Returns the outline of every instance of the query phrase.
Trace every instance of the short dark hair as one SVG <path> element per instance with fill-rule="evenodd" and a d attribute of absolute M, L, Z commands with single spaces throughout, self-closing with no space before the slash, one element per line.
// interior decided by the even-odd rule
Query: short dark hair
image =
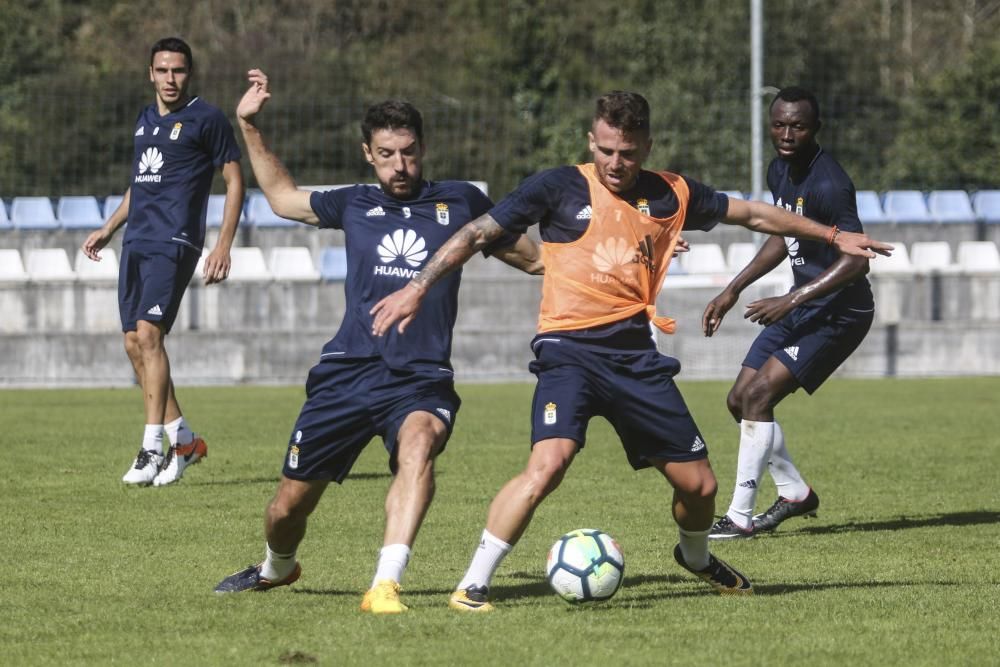
<path fill-rule="evenodd" d="M 814 94 L 804 88 L 797 86 L 789 86 L 779 90 L 769 107 L 769 111 L 772 110 L 777 101 L 794 102 L 806 101 L 811 105 L 814 112 L 814 119 L 818 124 L 820 120 L 820 109 L 818 101 Z"/>
<path fill-rule="evenodd" d="M 361 124 L 361 129 L 365 144 L 370 145 L 372 134 L 375 130 L 409 129 L 415 134 L 419 143 L 423 145 L 423 127 L 421 114 L 413 105 L 407 102 L 398 100 L 387 100 L 369 107 Z"/>
<path fill-rule="evenodd" d="M 186 59 L 188 72 L 194 71 L 194 64 L 192 52 L 190 47 L 186 42 L 179 38 L 175 37 L 167 37 L 159 40 L 152 45 L 150 56 L 150 66 L 152 66 L 156 54 L 164 51 L 169 52 L 180 53 L 184 55 Z"/>
<path fill-rule="evenodd" d="M 650 131 L 650 108 L 646 99 L 637 93 L 616 90 L 605 94 L 597 99 L 593 121 L 603 120 L 610 126 L 623 132 Z"/>

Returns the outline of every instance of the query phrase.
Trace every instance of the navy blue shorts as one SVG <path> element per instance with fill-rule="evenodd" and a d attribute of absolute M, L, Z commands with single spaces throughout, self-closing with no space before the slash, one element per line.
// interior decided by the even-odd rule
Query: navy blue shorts
<path fill-rule="evenodd" d="M 461 402 L 453 387 L 452 373 L 444 369 L 431 371 L 399 371 L 388 368 L 380 357 L 374 359 L 322 361 L 310 370 L 306 386 L 307 397 L 292 432 L 282 471 L 286 477 L 298 480 L 330 480 L 340 483 L 347 475 L 361 452 L 376 434 L 380 436 L 390 456 L 389 467 L 395 473 L 398 432 L 408 414 L 418 411 L 434 414 L 444 423 L 450 436 Z"/>
<path fill-rule="evenodd" d="M 567 438 L 576 441 L 581 449 L 585 443 L 588 423 L 592 416 L 602 416 L 610 422 L 620 438 L 629 462 L 634 469 L 649 467 L 653 459 L 682 462 L 707 458 L 707 447 L 673 379 L 681 367 L 677 360 L 660 354 L 654 349 L 638 351 L 618 351 L 582 345 L 556 334 L 537 337 L 533 344 L 537 358 L 528 366 L 538 379 L 532 405 L 532 444 L 550 438 Z"/>
<path fill-rule="evenodd" d="M 139 320 L 160 323 L 168 334 L 177 316 L 184 293 L 193 275 L 200 255 L 199 251 L 184 245 L 166 242 L 131 241 L 123 245 L 120 264 L 118 292 L 120 316 L 124 332 L 135 331 Z"/>
<path fill-rule="evenodd" d="M 767 326 L 754 341 L 742 365 L 754 369 L 760 369 L 772 355 L 786 366 L 802 387 L 810 394 L 814 393 L 860 344 L 870 329 L 874 315 L 873 311 L 862 312 L 845 309 L 830 313 L 822 311 L 815 314 L 800 308 L 794 310 L 779 321 Z"/>

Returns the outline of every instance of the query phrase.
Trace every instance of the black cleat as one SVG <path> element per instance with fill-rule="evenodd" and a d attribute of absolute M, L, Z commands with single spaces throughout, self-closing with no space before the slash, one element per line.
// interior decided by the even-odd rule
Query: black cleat
<path fill-rule="evenodd" d="M 753 588 L 749 579 L 726 563 L 709 553 L 709 565 L 701 570 L 695 570 L 688 566 L 684 560 L 681 548 L 679 544 L 674 548 L 674 556 L 677 563 L 682 567 L 707 582 L 720 594 L 726 596 L 738 596 L 753 595 Z"/>
<path fill-rule="evenodd" d="M 780 496 L 769 509 L 753 518 L 754 532 L 767 532 L 775 530 L 779 524 L 787 519 L 798 516 L 816 517 L 820 501 L 816 493 L 810 488 L 809 493 L 803 501 L 792 501 Z"/>
<path fill-rule="evenodd" d="M 744 529 L 735 524 L 726 514 L 712 525 L 709 535 L 709 539 L 731 539 L 752 538 L 755 533 L 755 528 L 752 524 L 750 529 Z"/>
<path fill-rule="evenodd" d="M 295 582 L 301 576 L 301 567 L 297 562 L 294 569 L 285 579 L 278 582 L 273 582 L 260 576 L 260 565 L 252 565 L 223 579 L 215 588 L 213 592 L 221 594 L 248 591 L 264 591 L 275 587 L 288 585 Z"/>

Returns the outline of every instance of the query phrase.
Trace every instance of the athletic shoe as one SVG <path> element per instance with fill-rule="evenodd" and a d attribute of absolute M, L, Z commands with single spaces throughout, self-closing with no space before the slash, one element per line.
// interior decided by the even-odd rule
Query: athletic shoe
<path fill-rule="evenodd" d="M 765 532 L 775 530 L 779 524 L 789 518 L 800 516 L 816 517 L 819 501 L 817 494 L 810 488 L 809 493 L 806 498 L 800 501 L 792 501 L 780 496 L 770 508 L 763 513 L 753 517 L 754 525 L 754 532 Z"/>
<path fill-rule="evenodd" d="M 207 457 L 207 446 L 202 438 L 195 436 L 191 443 L 184 445 L 175 445 L 170 447 L 163 465 L 153 481 L 153 486 L 164 486 L 180 480 L 186 467 L 197 463 L 203 458 Z"/>
<path fill-rule="evenodd" d="M 495 608 L 489 601 L 489 588 L 486 586 L 470 586 L 465 589 L 460 589 L 453 592 L 449 599 L 449 607 L 458 611 L 481 613 L 493 611 Z"/>
<path fill-rule="evenodd" d="M 122 483 L 145 486 L 151 484 L 157 475 L 163 463 L 164 459 L 163 455 L 157 452 L 140 448 L 140 449 L 131 466 L 122 479 Z"/>
<path fill-rule="evenodd" d="M 730 596 L 745 595 L 753 595 L 752 585 L 747 577 L 713 555 L 709 553 L 709 565 L 701 570 L 694 570 L 685 563 L 679 543 L 674 550 L 674 556 L 677 563 L 690 572 L 707 582 L 722 595 Z"/>
<path fill-rule="evenodd" d="M 252 565 L 225 578 L 215 587 L 214 592 L 220 594 L 247 591 L 265 591 L 275 587 L 289 585 L 298 580 L 301 574 L 301 568 L 298 562 L 292 572 L 283 580 L 276 582 L 271 581 L 259 575 L 262 564 Z"/>
<path fill-rule="evenodd" d="M 399 594 L 401 587 L 398 583 L 390 579 L 379 580 L 370 590 L 365 593 L 360 607 L 361 611 L 376 614 L 397 614 L 407 611 L 408 607 L 400 601 Z"/>
<path fill-rule="evenodd" d="M 753 538 L 755 529 L 752 523 L 750 529 L 744 529 L 735 524 L 726 514 L 712 525 L 709 535 L 709 539 L 734 539 Z"/>

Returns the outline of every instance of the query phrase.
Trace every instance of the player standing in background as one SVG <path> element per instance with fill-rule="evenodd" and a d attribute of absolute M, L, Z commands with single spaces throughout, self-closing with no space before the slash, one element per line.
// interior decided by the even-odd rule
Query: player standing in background
<path fill-rule="evenodd" d="M 706 337 L 717 331 L 726 313 L 737 303 L 741 291 L 789 257 L 795 280 L 790 293 L 749 303 L 743 316 L 766 327 L 753 342 L 726 402 L 741 430 L 735 490 L 728 512 L 714 524 L 710 537 L 717 539 L 752 537 L 755 533 L 774 530 L 786 518 L 815 514 L 820 502 L 792 462 L 781 427 L 774 418 L 774 407 L 801 386 L 811 395 L 839 367 L 864 339 L 874 319 L 874 301 L 866 276 L 869 266 L 866 257 L 841 255 L 824 242 L 774 237 L 767 240 L 753 259 L 705 309 L 702 326 Z M 769 166 L 767 180 L 777 206 L 821 222 L 834 236 L 845 231 L 863 232 L 857 213 L 854 184 L 838 163 L 815 142 L 821 125 L 818 101 L 811 93 L 795 86 L 779 91 L 770 108 L 770 134 L 778 156 Z M 769 469 L 780 497 L 764 514 L 752 515 L 765 466 Z"/>
<path fill-rule="evenodd" d="M 527 527 L 536 508 L 559 485 L 578 451 L 584 446 L 588 421 L 597 414 L 614 425 L 634 469 L 655 467 L 673 487 L 672 511 L 681 535 L 673 554 L 678 564 L 728 596 L 753 593 L 749 579 L 708 552 L 708 534 L 713 521 L 716 481 L 708 460 L 706 445 L 673 380 L 680 362 L 658 353 L 649 323 L 670 334 L 674 321 L 655 314 L 655 302 L 681 229 L 709 229 L 719 220 L 774 234 L 788 234 L 836 244 L 841 251 L 867 255 L 886 246 L 859 234 L 828 235 L 828 228 L 778 208 L 759 203 L 732 200 L 697 181 L 675 174 L 642 170 L 651 148 L 649 103 L 639 94 L 618 91 L 599 97 L 588 141 L 594 163 L 546 170 L 527 179 L 493 209 L 458 232 L 404 288 L 375 305 L 374 333 L 393 336 L 392 325 L 398 321 L 400 332 L 427 315 L 414 319 L 421 304 L 445 276 L 503 233 L 520 233 L 539 221 L 545 274 L 538 333 L 531 346 L 537 356 L 530 369 L 538 377 L 532 409 L 532 449 L 526 468 L 503 487 L 490 505 L 487 523 L 469 569 L 448 602 L 453 609 L 475 612 L 490 611 L 489 586 L 493 573 Z"/>
<path fill-rule="evenodd" d="M 190 47 L 177 37 L 156 41 L 151 50 L 149 76 L 155 91 L 155 102 L 141 111 L 135 125 L 133 176 L 122 202 L 103 227 L 88 236 L 81 248 L 91 260 L 100 261 L 99 254 L 120 227 L 128 222 L 123 242 L 119 278 L 119 305 L 126 351 L 144 395 L 146 425 L 140 450 L 122 480 L 126 484 L 163 486 L 181 479 L 185 469 L 207 455 L 207 445 L 188 427 L 177 401 L 164 342 L 177 316 L 182 297 L 192 277 L 204 245 L 207 203 L 215 170 L 220 169 L 227 187 L 222 224 L 215 249 L 204 260 L 204 279 L 207 285 L 227 279 L 230 268 L 230 252 L 243 203 L 244 187 L 239 161 L 241 156 L 231 124 L 220 110 L 188 92 L 195 66 Z M 171 443 L 166 459 L 163 454 L 164 432 Z"/>
<path fill-rule="evenodd" d="M 427 310 L 408 336 L 373 337 L 370 310 L 378 300 L 404 285 L 421 270 L 425 260 L 470 220 L 486 212 L 493 203 L 471 183 L 454 181 L 429 182 L 422 179 L 424 147 L 421 115 L 411 104 L 390 100 L 369 108 L 362 123 L 362 150 L 380 185 L 360 185 L 323 192 L 300 191 L 279 159 L 267 147 L 254 119 L 270 97 L 267 77 L 257 69 L 249 72 L 250 87 L 236 110 L 255 176 L 274 211 L 282 217 L 345 232 L 348 262 L 345 316 L 335 337 L 326 344 L 306 383 L 307 398 L 292 432 L 278 489 L 265 514 L 266 560 L 225 578 L 215 589 L 219 593 L 262 590 L 293 583 L 301 575 L 295 552 L 305 533 L 307 521 L 331 480 L 341 484 L 366 444 L 376 435 L 382 436 L 393 478 L 386 497 L 384 539 L 372 583 L 361 603 L 361 611 L 392 615 L 408 610 L 399 598 L 400 584 L 417 533 L 434 493 L 434 460 L 448 441 L 461 402 L 454 390 L 450 354 L 461 274 L 455 273 L 427 294 Z M 509 235 L 494 245 L 500 258 L 528 272 L 542 272 L 534 242 Z"/>

